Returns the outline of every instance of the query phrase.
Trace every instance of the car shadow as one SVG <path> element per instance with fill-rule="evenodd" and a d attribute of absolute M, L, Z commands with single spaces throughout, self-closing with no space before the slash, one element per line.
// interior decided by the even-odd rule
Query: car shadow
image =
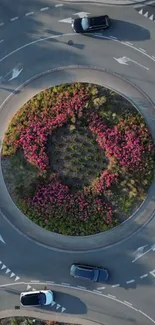
<path fill-rule="evenodd" d="M 131 41 L 129 40 L 136 41 L 141 41 L 150 39 L 150 34 L 149 30 L 136 24 L 131 23 L 121 20 L 112 19 L 112 22 L 111 27 L 109 30 L 110 34 L 112 31 L 113 36 L 117 37 L 121 40 L 124 41 Z"/>
<path fill-rule="evenodd" d="M 112 19 L 111 22 L 111 26 L 110 28 L 103 31 L 100 31 L 89 34 L 89 33 L 83 35 L 88 37 L 97 38 L 97 33 L 100 39 L 101 39 L 101 36 L 105 37 L 109 37 L 112 36 L 117 38 L 121 41 L 140 41 L 149 40 L 150 38 L 150 34 L 149 30 L 136 24 L 131 23 L 121 20 Z"/>
<path fill-rule="evenodd" d="M 87 308 L 85 304 L 81 301 L 81 299 L 76 296 L 74 296 L 70 294 L 61 292 L 62 291 L 55 291 L 54 289 L 54 300 L 55 304 L 53 306 L 51 305 L 42 307 L 41 309 L 46 310 L 47 312 L 51 311 L 54 312 L 58 312 L 70 314 L 87 314 Z M 38 308 L 40 309 L 39 306 Z"/>

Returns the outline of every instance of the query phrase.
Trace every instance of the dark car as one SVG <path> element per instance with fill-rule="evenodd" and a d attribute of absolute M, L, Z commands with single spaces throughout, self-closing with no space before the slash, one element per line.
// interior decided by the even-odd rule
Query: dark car
<path fill-rule="evenodd" d="M 109 273 L 107 269 L 91 266 L 81 265 L 77 264 L 73 264 L 70 269 L 70 275 L 76 278 L 81 278 L 90 280 L 94 282 L 105 282 L 107 281 L 109 277 Z"/>
<path fill-rule="evenodd" d="M 110 19 L 107 14 L 102 16 L 94 17 L 87 17 L 79 18 L 75 19 L 72 23 L 72 27 L 74 31 L 74 32 L 79 33 L 84 33 L 93 32 L 106 29 L 110 27 Z"/>

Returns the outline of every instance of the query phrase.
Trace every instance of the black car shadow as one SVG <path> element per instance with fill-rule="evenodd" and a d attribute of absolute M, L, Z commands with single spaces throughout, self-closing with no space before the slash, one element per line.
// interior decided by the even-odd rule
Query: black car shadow
<path fill-rule="evenodd" d="M 91 33 L 86 33 L 82 35 L 93 38 L 97 38 L 97 37 L 101 39 L 101 36 L 103 36 L 103 39 L 107 37 L 108 37 L 112 36 L 117 38 L 121 41 L 140 41 L 149 40 L 150 38 L 150 33 L 147 29 L 136 24 L 130 23 L 125 21 L 112 19 L 111 22 L 111 27 L 102 31 L 98 31 Z M 98 33 L 98 37 L 97 35 Z"/>
<path fill-rule="evenodd" d="M 45 310 L 48 312 L 54 312 L 72 314 L 87 314 L 87 308 L 85 304 L 81 301 L 81 299 L 70 294 L 64 293 L 60 291 L 55 291 L 54 289 L 54 299 L 55 303 L 53 306 L 51 305 L 41 307 L 45 312 Z M 36 308 L 39 309 L 40 309 L 40 307 Z"/>

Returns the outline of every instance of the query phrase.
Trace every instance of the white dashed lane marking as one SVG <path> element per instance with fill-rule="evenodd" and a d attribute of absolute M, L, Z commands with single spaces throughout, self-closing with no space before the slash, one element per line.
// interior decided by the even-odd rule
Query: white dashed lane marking
<path fill-rule="evenodd" d="M 9 20 L 12 22 L 19 19 L 19 17 L 14 17 Z"/>
<path fill-rule="evenodd" d="M 119 285 L 121 284 L 119 284 L 112 285 L 113 288 L 121 286 Z"/>
<path fill-rule="evenodd" d="M 76 286 L 81 289 L 86 289 L 86 287 L 80 286 Z"/>
<path fill-rule="evenodd" d="M 116 299 L 116 296 L 115 296 L 108 294 L 108 297 Z"/>
<path fill-rule="evenodd" d="M 33 15 L 35 13 L 33 12 L 29 12 L 25 14 L 26 17 L 29 16 Z"/>
<path fill-rule="evenodd" d="M 139 277 L 142 279 L 148 276 L 148 274 L 145 274 Z"/>
<path fill-rule="evenodd" d="M 62 4 L 56 4 L 55 6 L 56 8 L 61 7 L 64 5 Z"/>
<path fill-rule="evenodd" d="M 39 10 L 41 11 L 45 11 L 49 9 L 49 7 L 44 7 Z"/>
<path fill-rule="evenodd" d="M 134 281 L 136 280 L 132 279 L 128 281 L 125 282 L 128 284 L 136 282 Z"/>
<path fill-rule="evenodd" d="M 63 285 L 70 286 L 70 284 L 68 283 L 60 283 Z"/>
<path fill-rule="evenodd" d="M 146 52 L 146 50 L 142 48 L 139 48 L 141 51 Z"/>
<path fill-rule="evenodd" d="M 126 44 L 131 45 L 132 45 L 134 44 L 130 42 L 126 42 Z"/>
<path fill-rule="evenodd" d="M 124 302 L 128 305 L 132 306 L 133 305 L 129 302 L 124 300 Z"/>

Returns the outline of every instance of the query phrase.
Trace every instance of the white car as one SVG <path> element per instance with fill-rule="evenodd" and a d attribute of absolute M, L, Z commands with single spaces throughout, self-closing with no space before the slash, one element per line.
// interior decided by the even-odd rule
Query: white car
<path fill-rule="evenodd" d="M 44 306 L 52 304 L 52 303 L 54 300 L 54 296 L 52 291 L 50 290 L 41 290 L 39 291 L 32 291 L 22 292 L 20 295 L 20 301 L 21 305 L 28 307 L 31 306 Z"/>

